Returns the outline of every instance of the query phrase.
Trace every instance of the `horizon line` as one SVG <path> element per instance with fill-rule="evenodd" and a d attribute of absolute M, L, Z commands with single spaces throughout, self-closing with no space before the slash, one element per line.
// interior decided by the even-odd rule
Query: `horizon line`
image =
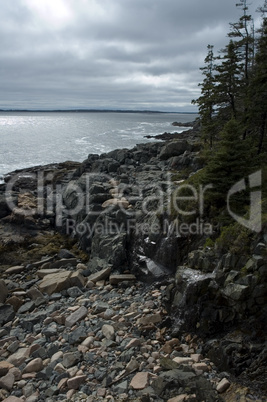
<path fill-rule="evenodd" d="M 83 109 L 79 108 L 69 109 L 27 109 L 14 108 L 16 109 L 10 108 L 0 108 L 0 112 L 54 112 L 66 112 L 64 113 L 73 112 L 99 112 L 106 113 L 104 112 L 123 113 L 161 113 L 172 114 L 170 113 L 177 114 L 198 114 L 198 112 L 190 112 L 168 111 L 150 110 L 142 109 L 138 110 L 134 109 Z"/>

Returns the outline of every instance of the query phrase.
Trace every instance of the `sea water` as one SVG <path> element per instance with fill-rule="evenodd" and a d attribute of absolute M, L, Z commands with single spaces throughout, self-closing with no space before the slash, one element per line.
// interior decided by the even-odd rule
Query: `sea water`
<path fill-rule="evenodd" d="M 120 148 L 130 148 L 139 143 L 155 141 L 144 136 L 161 134 L 165 132 L 182 132 L 188 128 L 171 126 L 175 120 L 184 123 L 195 120 L 197 114 L 155 113 L 83 112 L 0 112 L 0 180 L 6 173 L 27 167 L 71 160 L 80 162 L 86 159 L 87 155 L 93 153 L 99 154 Z"/>

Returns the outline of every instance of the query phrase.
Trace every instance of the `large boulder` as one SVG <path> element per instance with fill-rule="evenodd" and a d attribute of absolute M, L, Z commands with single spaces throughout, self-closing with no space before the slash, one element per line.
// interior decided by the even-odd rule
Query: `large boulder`
<path fill-rule="evenodd" d="M 161 150 L 160 155 L 159 153 L 159 158 L 163 160 L 169 159 L 171 157 L 178 156 L 182 154 L 186 151 L 191 151 L 192 147 L 187 141 L 183 140 L 182 141 L 178 140 L 176 141 L 172 141 L 167 143 Z"/>

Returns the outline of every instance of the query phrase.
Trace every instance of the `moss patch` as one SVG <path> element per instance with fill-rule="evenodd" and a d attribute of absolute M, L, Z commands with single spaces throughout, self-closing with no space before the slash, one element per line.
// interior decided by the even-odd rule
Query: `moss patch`
<path fill-rule="evenodd" d="M 76 242 L 68 237 L 58 233 L 48 232 L 40 232 L 34 237 L 29 236 L 25 237 L 21 241 L 11 242 L 7 244 L 0 244 L 0 260 L 1 262 L 0 269 L 4 269 L 12 265 L 29 264 L 40 260 L 44 257 L 48 257 L 53 256 L 59 252 L 63 248 L 70 250 L 75 256 L 83 262 L 88 261 L 88 255 L 79 249 Z"/>

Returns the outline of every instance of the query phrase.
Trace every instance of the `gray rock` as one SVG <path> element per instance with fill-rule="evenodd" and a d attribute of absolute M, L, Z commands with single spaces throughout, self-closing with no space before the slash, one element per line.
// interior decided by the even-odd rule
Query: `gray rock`
<path fill-rule="evenodd" d="M 257 244 L 254 250 L 254 254 L 262 256 L 266 256 L 267 249 L 267 245 L 265 243 L 261 242 Z"/>
<path fill-rule="evenodd" d="M 88 277 L 88 281 L 96 282 L 102 280 L 104 280 L 108 278 L 111 271 L 111 267 L 109 266 L 96 272 Z M 103 265 L 106 265 L 106 261 L 105 260 L 101 260 L 103 261 Z M 89 267 L 91 266 L 89 261 Z"/>
<path fill-rule="evenodd" d="M 159 155 L 159 158 L 163 160 L 165 160 L 169 158 L 174 156 L 178 156 L 182 154 L 186 151 L 190 151 L 192 147 L 188 142 L 184 140 L 180 141 L 181 140 L 175 140 L 177 141 L 172 141 L 167 143 L 162 149 Z"/>
<path fill-rule="evenodd" d="M 68 289 L 67 290 L 68 295 L 73 298 L 77 298 L 79 296 L 83 295 L 83 293 L 80 289 L 79 287 L 75 286 L 76 287 L 72 287 Z"/>
<path fill-rule="evenodd" d="M 67 327 L 71 327 L 79 321 L 86 317 L 87 313 L 88 313 L 88 309 L 86 307 L 82 306 L 77 310 L 75 311 L 66 318 L 65 322 L 65 326 Z"/>
<path fill-rule="evenodd" d="M 115 331 L 113 326 L 108 324 L 104 324 L 102 328 L 102 332 L 103 334 L 107 340 L 114 340 L 115 338 Z"/>
<path fill-rule="evenodd" d="M 196 374 L 194 372 L 190 372 L 184 371 L 180 369 L 173 369 L 171 370 L 162 372 L 159 376 L 169 382 L 175 381 L 179 383 L 181 387 L 182 386 L 186 386 L 192 379 L 196 377 Z"/>
<path fill-rule="evenodd" d="M 126 254 L 126 233 L 120 233 L 116 234 L 116 233 L 107 234 L 99 233 L 93 237 L 91 255 L 92 258 L 97 257 L 106 260 L 108 264 L 110 264 L 113 268 L 117 268 L 123 265 L 127 261 Z"/>
<path fill-rule="evenodd" d="M 109 304 L 100 300 L 98 301 L 97 301 L 92 305 L 94 313 L 97 314 L 98 314 L 105 311 L 109 308 Z"/>
<path fill-rule="evenodd" d="M 48 339 L 53 336 L 57 336 L 58 332 L 56 327 L 52 326 L 48 327 L 47 327 L 42 330 L 42 334 Z"/>
<path fill-rule="evenodd" d="M 63 359 L 62 363 L 65 368 L 69 368 L 74 366 L 75 365 L 80 362 L 81 356 L 79 352 L 77 351 L 73 352 L 70 352 L 66 353 L 63 355 Z"/>
<path fill-rule="evenodd" d="M 128 381 L 126 380 L 118 384 L 114 387 L 115 392 L 119 394 L 127 393 L 128 389 Z"/>
<path fill-rule="evenodd" d="M 11 373 L 7 373 L 6 375 L 0 378 L 0 388 L 7 389 L 5 390 L 11 391 L 13 387 L 15 380 L 15 378 L 13 374 Z"/>
<path fill-rule="evenodd" d="M 6 323 L 12 320 L 15 316 L 15 314 L 13 306 L 12 306 L 8 304 L 0 306 L 0 324 L 1 326 Z"/>
<path fill-rule="evenodd" d="M 222 294 L 231 299 L 235 301 L 241 301 L 245 299 L 247 297 L 249 289 L 248 286 L 246 286 L 238 284 L 230 283 L 222 290 Z"/>
<path fill-rule="evenodd" d="M 31 301 L 24 303 L 19 309 L 17 313 L 20 314 L 24 314 L 28 312 L 32 312 L 34 310 L 35 306 L 35 302 L 34 301 Z"/>
<path fill-rule="evenodd" d="M 5 280 L 0 280 L 0 303 L 4 303 L 8 294 L 8 290 L 4 281 Z"/>
<path fill-rule="evenodd" d="M 39 311 L 35 313 L 31 313 L 30 317 L 26 317 L 21 320 L 21 326 L 26 330 L 27 330 L 31 331 L 34 325 L 39 323 L 43 321 L 47 316 L 47 313 L 44 311 Z"/>
<path fill-rule="evenodd" d="M 68 342 L 72 345 L 77 343 L 81 343 L 83 340 L 87 338 L 88 330 L 84 327 L 80 326 L 77 328 L 69 334 L 68 338 Z"/>
<path fill-rule="evenodd" d="M 61 259 L 66 259 L 75 258 L 75 255 L 73 253 L 66 249 L 61 249 L 58 253 L 58 258 Z"/>

